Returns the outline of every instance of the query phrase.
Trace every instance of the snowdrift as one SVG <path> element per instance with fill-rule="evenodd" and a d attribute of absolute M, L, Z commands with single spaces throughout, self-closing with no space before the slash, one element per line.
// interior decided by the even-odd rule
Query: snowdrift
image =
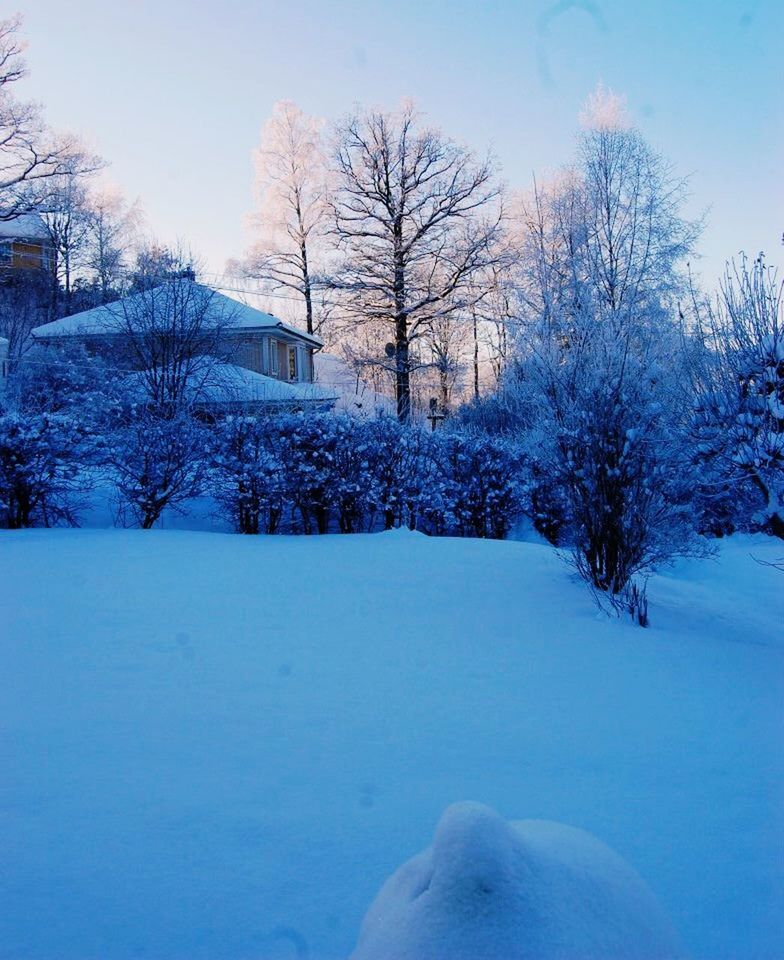
<path fill-rule="evenodd" d="M 636 872 L 615 853 L 587 832 L 554 822 L 529 820 L 507 823 L 494 810 L 482 804 L 465 802 L 449 806 L 439 823 L 432 846 L 407 862 L 386 882 L 368 912 L 352 960 L 617 960 L 674 960 L 685 957 L 673 927 L 654 896 Z"/>
<path fill-rule="evenodd" d="M 434 538 L 402 531 L 370 536 L 244 537 L 199 531 L 62 530 L 2 531 L 0 550 L 0 957 L 18 960 L 344 960 L 356 949 L 361 960 L 390 943 L 370 919 L 357 949 L 363 917 L 382 884 L 411 853 L 429 846 L 433 826 L 454 798 L 471 797 L 501 812 L 572 824 L 602 838 L 649 882 L 695 960 L 780 960 L 784 938 L 784 750 L 784 575 L 768 565 L 782 554 L 780 542 L 761 537 L 727 537 L 710 560 L 683 560 L 650 581 L 651 629 L 604 617 L 553 549 L 539 544 Z M 459 857 L 470 854 L 474 870 L 505 871 L 547 871 L 549 887 L 517 880 L 503 887 L 518 905 L 544 912 L 546 891 L 559 891 L 557 922 L 583 923 L 586 908 L 621 911 L 591 853 L 597 896 L 586 897 L 562 877 L 585 844 L 544 825 L 498 826 L 481 832 L 485 860 L 462 837 L 471 832 L 458 818 L 456 837 L 397 876 L 391 889 L 435 865 L 430 893 L 404 909 L 377 903 L 375 916 L 413 936 L 417 917 L 429 936 L 451 909 L 461 920 L 445 949 L 459 960 L 458 940 L 472 929 L 459 891 L 449 898 L 440 878 L 460 878 Z M 504 910 L 493 931 L 535 957 L 534 927 Z"/>

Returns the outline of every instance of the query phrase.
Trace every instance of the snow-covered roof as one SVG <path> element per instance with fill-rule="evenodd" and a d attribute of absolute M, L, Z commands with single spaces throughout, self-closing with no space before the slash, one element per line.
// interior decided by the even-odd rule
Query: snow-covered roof
<path fill-rule="evenodd" d="M 316 384 L 282 381 L 233 364 L 221 362 L 213 362 L 204 383 L 198 389 L 194 398 L 197 402 L 223 404 L 264 403 L 333 403 L 337 398 L 336 392 Z"/>
<path fill-rule="evenodd" d="M 324 352 L 314 355 L 314 379 L 318 384 L 331 390 L 337 397 L 336 408 L 357 415 L 374 415 L 380 412 L 391 414 L 396 413 L 396 405 L 391 398 L 378 393 L 362 380 L 344 359 L 334 354 Z"/>
<path fill-rule="evenodd" d="M 17 239 L 23 240 L 28 239 L 46 239 L 48 235 L 44 222 L 38 214 L 31 213 L 21 215 L 11 220 L 0 221 L 0 239 L 12 240 Z"/>
<path fill-rule="evenodd" d="M 194 361 L 189 400 L 196 404 L 225 406 L 262 405 L 266 404 L 285 405 L 333 405 L 337 397 L 336 392 L 312 383 L 282 381 L 233 364 L 205 357 Z M 135 372 L 128 375 L 126 383 L 142 401 L 144 392 L 144 373 Z"/>
<path fill-rule="evenodd" d="M 276 329 L 305 341 L 318 348 L 323 344 L 321 340 L 285 323 L 273 315 L 256 309 L 213 288 L 183 278 L 166 282 L 150 290 L 128 296 L 119 301 L 58 319 L 35 328 L 32 332 L 35 338 L 54 338 L 91 335 L 109 335 L 123 332 L 137 311 L 147 310 L 150 300 L 163 311 L 174 284 L 179 285 L 178 298 L 180 303 L 192 303 L 193 309 L 203 310 L 207 304 L 207 319 L 231 331 L 242 330 Z"/>

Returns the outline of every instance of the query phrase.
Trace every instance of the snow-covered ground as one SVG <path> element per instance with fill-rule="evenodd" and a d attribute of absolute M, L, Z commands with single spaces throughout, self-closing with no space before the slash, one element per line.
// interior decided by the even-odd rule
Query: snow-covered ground
<path fill-rule="evenodd" d="M 383 882 L 403 861 L 428 845 L 444 808 L 457 800 L 483 801 L 508 819 L 554 819 L 589 831 L 611 846 L 647 880 L 696 958 L 778 958 L 784 943 L 784 574 L 753 561 L 782 556 L 781 545 L 759 537 L 723 542 L 716 559 L 682 562 L 650 583 L 652 629 L 603 618 L 551 549 L 535 544 L 430 539 L 406 532 L 351 537 L 271 538 L 176 531 L 58 530 L 0 534 L 0 957 L 16 960 L 257 960 L 346 958 L 355 945 L 362 917 Z"/>

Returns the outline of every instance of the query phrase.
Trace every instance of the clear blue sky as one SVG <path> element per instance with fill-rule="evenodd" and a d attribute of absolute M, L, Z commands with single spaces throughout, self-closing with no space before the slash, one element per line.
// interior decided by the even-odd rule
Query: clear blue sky
<path fill-rule="evenodd" d="M 352 0 L 273 2 L 269 0 L 135 0 L 134 4 L 107 0 L 20 0 L 29 47 L 27 93 L 44 102 L 51 123 L 80 131 L 111 164 L 110 175 L 130 197 L 141 196 L 152 231 L 165 239 L 184 238 L 216 269 L 244 247 L 244 217 L 251 205 L 252 149 L 275 100 L 294 99 L 305 111 L 331 119 L 359 102 L 392 107 L 403 97 L 414 97 L 431 119 L 456 139 L 482 152 L 490 144 L 500 159 L 508 184 L 519 187 L 570 158 L 580 106 L 599 80 L 627 97 L 632 115 L 653 145 L 671 160 L 680 174 L 691 174 L 692 212 L 708 209 L 709 218 L 702 244 L 706 280 L 718 272 L 724 259 L 742 249 L 768 251 L 773 262 L 783 263 L 784 171 L 784 4 L 779 0 L 457 0 L 451 2 Z"/>

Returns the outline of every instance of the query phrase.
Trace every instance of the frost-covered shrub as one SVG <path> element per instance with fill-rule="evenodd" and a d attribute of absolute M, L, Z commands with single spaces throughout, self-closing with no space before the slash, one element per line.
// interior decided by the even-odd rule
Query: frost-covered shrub
<path fill-rule="evenodd" d="M 371 490 L 374 479 L 372 471 L 373 453 L 373 436 L 366 430 L 364 421 L 343 416 L 335 418 L 333 428 L 335 436 L 334 461 L 334 474 L 330 487 L 330 498 L 337 514 L 340 533 L 356 533 L 368 528 L 373 516 Z"/>
<path fill-rule="evenodd" d="M 327 415 L 300 414 L 283 417 L 275 422 L 280 432 L 280 455 L 284 468 L 285 493 L 304 533 L 309 534 L 315 531 L 321 534 L 328 533 L 331 508 L 335 505 L 336 453 L 338 438 L 337 418 Z"/>
<path fill-rule="evenodd" d="M 115 397 L 117 379 L 107 367 L 103 359 L 90 356 L 81 345 L 65 345 L 56 349 L 35 345 L 14 366 L 8 387 L 9 398 L 17 409 L 40 413 L 68 413 L 88 421 L 97 427 L 108 414 Z"/>
<path fill-rule="evenodd" d="M 504 539 L 514 521 L 523 511 L 526 486 L 524 478 L 524 460 L 520 447 L 508 440 L 455 433 L 444 433 L 433 437 L 432 442 L 439 469 L 434 488 L 427 491 L 432 499 L 422 505 L 423 512 L 433 521 L 435 532 L 483 538 Z"/>
<path fill-rule="evenodd" d="M 86 427 L 73 417 L 55 414 L 9 412 L 0 416 L 0 526 L 15 529 L 34 526 L 50 526 L 60 523 L 75 525 L 80 496 L 89 486 L 84 469 L 89 463 L 95 448 L 95 439 Z"/>
<path fill-rule="evenodd" d="M 573 523 L 574 559 L 579 571 L 596 587 L 614 594 L 621 592 L 634 575 L 668 559 L 673 553 L 686 552 L 691 538 L 692 517 L 688 502 L 687 481 L 680 460 L 679 442 L 674 429 L 653 390 L 648 390 L 650 373 L 639 370 L 637 379 L 629 380 L 620 391 L 614 382 L 597 380 L 555 436 L 561 456 L 558 461 Z"/>
<path fill-rule="evenodd" d="M 284 467 L 280 457 L 280 430 L 264 416 L 232 416 L 211 426 L 212 438 L 209 487 L 212 494 L 232 521 L 238 532 L 246 534 L 275 533 L 282 518 L 285 499 Z"/>
<path fill-rule="evenodd" d="M 403 442 L 403 436 L 411 431 L 402 427 L 395 417 L 381 416 L 377 418 L 361 421 L 364 451 L 364 460 L 368 465 L 370 484 L 367 491 L 368 526 L 372 528 L 378 522 L 386 531 L 403 522 L 402 514 L 404 501 L 404 475 L 410 467 L 411 452 Z"/>
<path fill-rule="evenodd" d="M 186 502 L 201 494 L 205 484 L 208 463 L 206 426 L 193 419 L 185 409 L 169 417 L 152 407 L 136 406 L 119 412 L 117 424 L 112 434 L 106 459 L 115 480 L 119 504 L 119 516 L 123 520 L 127 512 L 144 530 L 153 527 L 166 507 L 182 511 Z"/>
<path fill-rule="evenodd" d="M 718 505 L 732 515 L 729 521 L 742 529 L 761 530 L 784 538 L 784 286 L 759 256 L 750 267 L 745 260 L 726 274 L 716 308 L 707 307 L 707 342 L 697 364 L 694 385 L 696 399 L 693 423 L 695 434 L 696 462 L 700 472 L 701 486 L 709 502 L 714 491 L 729 491 Z"/>

